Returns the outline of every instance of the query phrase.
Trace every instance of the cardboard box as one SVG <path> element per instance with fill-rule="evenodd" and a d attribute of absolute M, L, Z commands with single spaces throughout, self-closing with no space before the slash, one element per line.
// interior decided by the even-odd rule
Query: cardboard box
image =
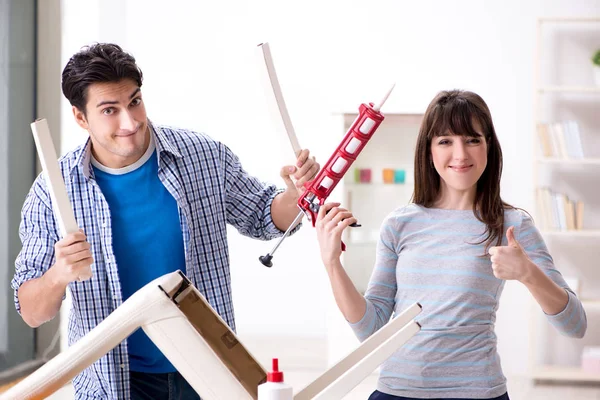
<path fill-rule="evenodd" d="M 226 323 L 183 274 L 179 272 L 184 281 L 181 286 L 172 290 L 169 296 L 222 362 L 255 400 L 258 396 L 257 387 L 266 381 L 267 372 L 263 368 L 242 344 Z"/>

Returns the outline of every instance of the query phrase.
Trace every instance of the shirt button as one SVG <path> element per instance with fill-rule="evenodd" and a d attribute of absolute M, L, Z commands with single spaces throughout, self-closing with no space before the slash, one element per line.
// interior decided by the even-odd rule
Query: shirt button
<path fill-rule="evenodd" d="M 125 367 L 125 365 L 124 364 L 120 364 L 120 368 L 124 369 Z"/>
<path fill-rule="evenodd" d="M 106 226 L 107 228 L 107 222 L 105 221 L 103 221 L 101 225 L 101 226 L 105 228 Z"/>

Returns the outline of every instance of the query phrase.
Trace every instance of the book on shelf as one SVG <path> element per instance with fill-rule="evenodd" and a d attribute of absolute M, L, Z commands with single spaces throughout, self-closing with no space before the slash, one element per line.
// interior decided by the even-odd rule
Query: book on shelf
<path fill-rule="evenodd" d="M 540 123 L 536 126 L 539 139 L 541 153 L 543 157 L 551 158 L 572 159 L 583 159 L 584 155 L 579 126 L 576 121 L 569 120 L 569 121 L 550 123 Z"/>
<path fill-rule="evenodd" d="M 545 230 L 553 230 L 566 231 L 579 230 L 583 229 L 583 222 L 584 202 L 577 200 L 577 201 L 570 199 L 566 194 L 554 192 L 546 187 L 541 187 L 536 190 L 537 209 L 539 210 L 538 216 L 541 221 L 541 228 Z"/>

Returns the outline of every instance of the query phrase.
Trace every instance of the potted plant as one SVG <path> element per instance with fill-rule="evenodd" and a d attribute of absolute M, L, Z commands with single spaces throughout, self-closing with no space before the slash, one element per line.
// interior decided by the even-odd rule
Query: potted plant
<path fill-rule="evenodd" d="M 600 86 L 600 50 L 599 48 L 594 54 L 592 58 L 593 67 L 595 76 L 595 81 L 598 86 Z"/>

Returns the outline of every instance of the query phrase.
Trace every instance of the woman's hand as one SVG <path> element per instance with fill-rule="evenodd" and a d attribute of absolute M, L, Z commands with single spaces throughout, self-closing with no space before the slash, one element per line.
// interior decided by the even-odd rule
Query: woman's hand
<path fill-rule="evenodd" d="M 514 227 L 510 227 L 506 234 L 508 242 L 508 246 L 499 246 L 490 248 L 489 252 L 491 256 L 493 273 L 498 279 L 513 280 L 517 280 L 525 285 L 530 292 L 534 297 L 544 312 L 549 315 L 556 315 L 562 311 L 567 307 L 569 300 L 569 296 L 564 288 L 560 287 L 553 281 L 529 258 L 521 245 L 514 237 Z"/>
<path fill-rule="evenodd" d="M 341 240 L 342 232 L 350 225 L 358 221 L 347 209 L 339 207 L 340 203 L 327 203 L 320 207 L 315 226 L 320 249 L 321 257 L 323 262 L 327 268 L 339 261 L 342 252 L 341 245 Z"/>
<path fill-rule="evenodd" d="M 537 268 L 529 258 L 520 244 L 514 237 L 514 225 L 508 228 L 506 235 L 508 243 L 508 246 L 495 246 L 488 249 L 491 256 L 492 267 L 494 276 L 500 279 L 509 280 L 517 280 L 523 283 L 527 281 L 532 274 L 532 268 Z"/>

